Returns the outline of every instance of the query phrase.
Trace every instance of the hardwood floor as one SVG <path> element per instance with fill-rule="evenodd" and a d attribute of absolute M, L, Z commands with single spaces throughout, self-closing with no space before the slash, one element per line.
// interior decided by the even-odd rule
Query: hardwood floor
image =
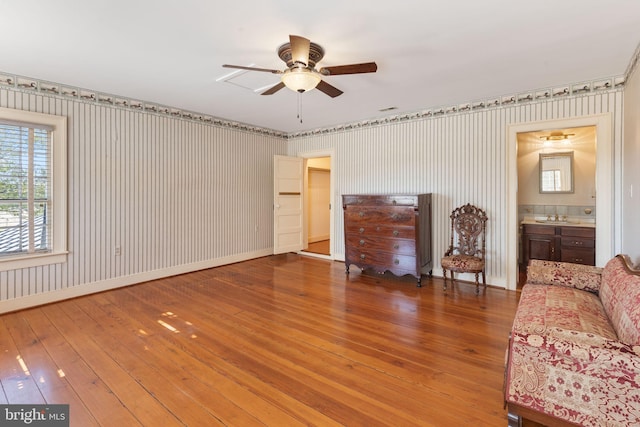
<path fill-rule="evenodd" d="M 306 252 L 316 253 L 326 255 L 330 255 L 330 240 L 323 240 L 317 242 L 309 243 L 307 249 L 303 250 Z"/>
<path fill-rule="evenodd" d="M 361 426 L 507 426 L 502 396 L 503 367 L 507 338 L 520 293 L 490 287 L 476 297 L 474 285 L 456 282 L 445 294 L 440 278 L 423 278 L 423 288 L 416 288 L 414 278 L 391 278 L 361 273 L 355 268 L 346 276 L 343 264 L 289 253 L 173 277 L 0 316 L 0 403 L 70 403 L 71 426 L 131 426 L 135 425 L 252 426 L 338 425 Z"/>

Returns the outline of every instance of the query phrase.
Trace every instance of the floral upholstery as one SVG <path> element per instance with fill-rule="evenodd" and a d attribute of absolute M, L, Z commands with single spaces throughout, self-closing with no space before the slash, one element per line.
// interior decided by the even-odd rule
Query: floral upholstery
<path fill-rule="evenodd" d="M 598 292 L 600 287 L 601 281 L 602 268 L 591 266 L 562 262 L 536 260 L 532 260 L 527 270 L 527 283 L 538 284 L 550 284 L 569 287 L 594 292 Z"/>
<path fill-rule="evenodd" d="M 640 345 L 635 340 L 638 336 L 638 315 L 640 283 L 640 272 L 633 273 L 624 266 L 623 258 L 619 255 L 602 269 L 532 260 L 528 271 L 532 273 L 522 290 L 520 302 L 514 320 L 508 353 L 505 389 L 505 399 L 508 404 L 532 410 L 549 418 L 585 426 L 640 426 Z M 610 320 L 612 312 L 621 319 L 618 327 Z M 604 294 L 609 293 L 607 301 L 601 300 Z"/>
<path fill-rule="evenodd" d="M 519 306 L 512 330 L 519 333 L 528 334 L 537 334 L 554 333 L 554 328 L 561 328 L 565 330 L 576 331 L 597 335 L 610 339 L 616 340 L 617 336 L 608 319 L 604 309 L 597 295 L 572 288 L 555 286 L 527 284 L 522 291 Z"/>
<path fill-rule="evenodd" d="M 480 258 L 474 256 L 466 255 L 452 255 L 441 258 L 441 265 L 444 269 L 452 271 L 461 272 L 481 272 L 484 267 L 484 261 Z"/>
<path fill-rule="evenodd" d="M 600 291 L 600 298 L 618 336 L 621 341 L 631 345 L 640 345 L 640 275 L 636 276 L 630 276 L 622 260 L 618 258 L 613 258 L 607 265 L 603 274 L 603 285 Z"/>

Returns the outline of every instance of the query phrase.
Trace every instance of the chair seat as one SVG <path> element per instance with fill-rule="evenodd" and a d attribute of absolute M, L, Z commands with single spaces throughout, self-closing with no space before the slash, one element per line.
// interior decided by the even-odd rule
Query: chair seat
<path fill-rule="evenodd" d="M 450 256 L 446 256 L 441 259 L 441 265 L 444 269 L 456 272 L 482 272 L 484 267 L 484 260 L 474 256 L 466 255 L 452 255 Z"/>

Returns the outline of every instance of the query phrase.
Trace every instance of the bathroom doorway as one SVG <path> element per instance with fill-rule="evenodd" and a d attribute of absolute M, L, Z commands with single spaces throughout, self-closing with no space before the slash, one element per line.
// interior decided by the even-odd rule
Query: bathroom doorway
<path fill-rule="evenodd" d="M 555 129 L 565 129 L 589 126 L 595 126 L 596 156 L 597 160 L 596 169 L 595 201 L 597 220 L 595 229 L 596 265 L 601 267 L 615 254 L 615 250 L 619 247 L 619 228 L 614 222 L 614 195 L 613 144 L 612 116 L 609 112 L 602 114 L 573 118 L 521 123 L 507 126 L 507 202 L 506 267 L 507 289 L 513 290 L 517 288 L 519 272 L 518 259 L 518 233 L 519 229 L 518 200 L 519 187 L 518 174 L 518 134 Z"/>
<path fill-rule="evenodd" d="M 518 289 L 522 286 L 526 276 L 526 260 L 523 256 L 522 235 L 522 224 L 533 224 L 551 221 L 555 223 L 580 224 L 584 227 L 596 227 L 596 126 L 584 126 L 582 127 L 549 129 L 517 133 L 517 163 L 518 191 L 517 195 L 518 231 Z"/>

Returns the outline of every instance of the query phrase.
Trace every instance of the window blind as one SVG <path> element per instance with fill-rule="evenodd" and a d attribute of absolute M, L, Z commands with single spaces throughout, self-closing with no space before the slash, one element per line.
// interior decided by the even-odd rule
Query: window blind
<path fill-rule="evenodd" d="M 13 255 L 23 253 L 32 253 L 49 250 L 51 217 L 50 195 L 51 175 L 50 158 L 51 128 L 46 126 L 6 121 L 0 121 L 0 256 Z"/>

